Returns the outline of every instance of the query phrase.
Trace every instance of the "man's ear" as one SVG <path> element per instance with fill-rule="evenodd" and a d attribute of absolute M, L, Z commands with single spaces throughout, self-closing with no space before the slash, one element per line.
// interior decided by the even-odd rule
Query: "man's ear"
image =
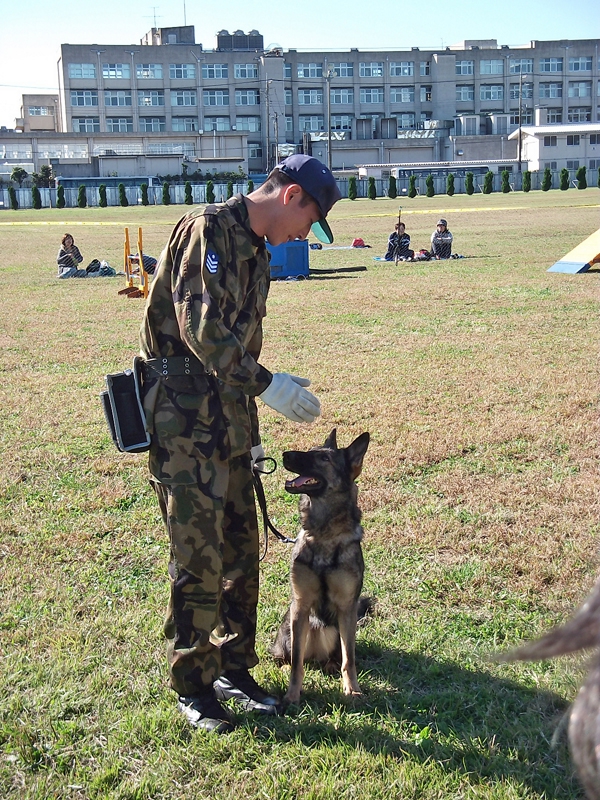
<path fill-rule="evenodd" d="M 296 195 L 302 195 L 302 188 L 297 184 L 289 184 L 285 186 L 281 196 L 282 197 L 283 205 L 288 205 L 292 199 Z"/>

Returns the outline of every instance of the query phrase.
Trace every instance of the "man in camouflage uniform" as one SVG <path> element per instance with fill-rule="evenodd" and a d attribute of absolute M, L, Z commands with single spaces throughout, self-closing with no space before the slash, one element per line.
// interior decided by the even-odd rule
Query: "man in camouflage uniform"
<path fill-rule="evenodd" d="M 232 729 L 232 721 L 218 700 L 235 699 L 246 709 L 276 714 L 279 701 L 259 687 L 248 671 L 257 664 L 255 645 L 259 540 L 252 481 L 252 461 L 262 456 L 255 396 L 295 422 L 312 422 L 320 412 L 319 400 L 305 388 L 311 381 L 282 373 L 271 373 L 258 362 L 270 276 L 265 237 L 272 246 L 307 236 L 310 229 L 324 242 L 334 241 L 324 217 L 341 195 L 330 172 L 316 159 L 298 154 L 283 161 L 256 192 L 188 213 L 176 226 L 159 261 L 146 306 L 141 333 L 141 353 L 144 360 L 144 407 L 151 440 L 149 467 L 171 546 L 169 569 L 171 592 L 165 625 L 171 686 L 179 695 L 179 708 L 195 727 L 222 732 Z"/>

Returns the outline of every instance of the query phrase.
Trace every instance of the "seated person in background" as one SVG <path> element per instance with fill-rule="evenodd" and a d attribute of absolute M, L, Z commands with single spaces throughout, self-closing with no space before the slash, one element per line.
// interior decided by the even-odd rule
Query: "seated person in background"
<path fill-rule="evenodd" d="M 70 234 L 66 233 L 62 238 L 60 247 L 57 258 L 58 270 L 58 278 L 79 277 L 86 277 L 87 273 L 85 269 L 79 269 L 78 265 L 84 260 L 78 248 L 74 243 L 74 239 Z"/>
<path fill-rule="evenodd" d="M 453 236 L 447 227 L 447 221 L 444 219 L 439 219 L 437 223 L 436 230 L 432 233 L 431 240 L 431 257 L 437 260 L 444 259 L 449 259 L 451 256 Z"/>
<path fill-rule="evenodd" d="M 410 249 L 410 235 L 406 233 L 405 227 L 404 223 L 400 222 L 395 224 L 395 229 L 390 235 L 388 241 L 388 249 L 385 256 L 385 261 L 391 261 L 408 260 L 414 258 L 414 251 Z"/>
<path fill-rule="evenodd" d="M 147 274 L 152 275 L 154 274 L 157 264 L 157 259 L 144 253 L 142 256 L 143 265 Z M 132 266 L 133 275 L 139 273 L 139 252 L 134 255 L 130 256 L 130 263 Z"/>

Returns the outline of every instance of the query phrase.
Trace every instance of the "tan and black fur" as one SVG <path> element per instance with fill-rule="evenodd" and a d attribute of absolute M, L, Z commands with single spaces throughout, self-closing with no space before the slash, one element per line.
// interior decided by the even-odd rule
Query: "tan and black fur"
<path fill-rule="evenodd" d="M 299 702 L 305 661 L 318 661 L 327 668 L 341 665 L 344 694 L 360 695 L 355 662 L 355 644 L 357 621 L 368 609 L 370 600 L 360 597 L 363 582 L 364 564 L 361 546 L 363 531 L 360 524 L 361 514 L 357 504 L 358 491 L 355 480 L 359 475 L 369 442 L 369 434 L 365 432 L 346 448 L 337 448 L 335 428 L 322 446 L 306 451 L 286 451 L 283 455 L 283 466 L 300 477 L 286 482 L 286 491 L 300 494 L 299 509 L 302 526 L 292 553 L 291 574 L 292 602 L 279 630 L 271 652 L 278 661 L 291 664 L 290 684 L 284 699 L 285 704 Z"/>

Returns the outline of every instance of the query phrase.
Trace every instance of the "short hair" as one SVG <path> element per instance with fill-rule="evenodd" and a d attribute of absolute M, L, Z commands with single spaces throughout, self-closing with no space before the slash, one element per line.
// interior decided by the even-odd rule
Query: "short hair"
<path fill-rule="evenodd" d="M 291 177 L 284 173 L 276 167 L 269 174 L 266 180 L 260 188 L 263 193 L 269 195 L 273 194 L 278 190 L 286 186 L 294 184 L 299 185 Z M 312 196 L 301 187 L 302 191 L 302 195 L 300 205 L 305 207 L 310 202 L 317 203 Z"/>
<path fill-rule="evenodd" d="M 71 239 L 74 243 L 74 237 L 69 233 L 65 233 L 62 238 L 61 240 L 61 244 L 64 245 L 65 243 L 67 238 L 71 238 Z"/>

